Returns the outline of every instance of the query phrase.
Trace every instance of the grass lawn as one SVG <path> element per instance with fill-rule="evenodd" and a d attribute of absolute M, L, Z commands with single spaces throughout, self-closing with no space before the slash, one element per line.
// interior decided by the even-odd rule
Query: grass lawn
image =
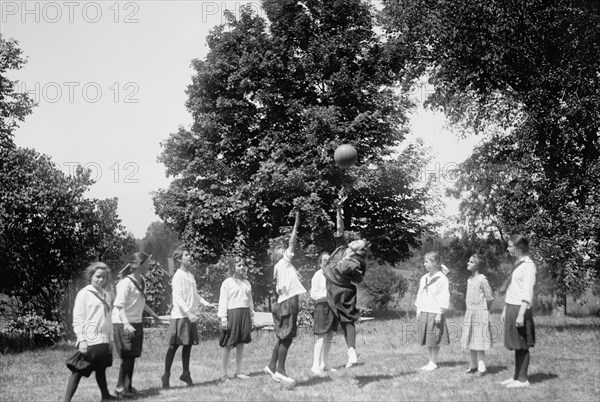
<path fill-rule="evenodd" d="M 401 318 L 382 318 L 358 324 L 357 349 L 360 363 L 350 369 L 343 368 L 346 360 L 344 339 L 338 335 L 331 351 L 331 360 L 338 371 L 323 377 L 315 377 L 310 374 L 314 337 L 303 329 L 290 348 L 287 365 L 288 373 L 298 380 L 293 387 L 274 382 L 261 371 L 269 359 L 273 342 L 272 333 L 262 331 L 253 333 L 253 342 L 246 347 L 245 367 L 252 379 L 219 382 L 221 351 L 216 340 L 203 342 L 192 349 L 191 373 L 196 385 L 188 387 L 178 380 L 181 370 L 180 350 L 174 362 L 170 390 L 161 390 L 160 383 L 166 347 L 166 330 L 150 329 L 145 342 L 143 356 L 137 361 L 133 385 L 145 395 L 137 399 L 175 401 L 239 401 L 275 401 L 302 400 L 306 401 L 387 400 L 450 400 L 463 401 L 476 400 L 511 401 L 540 400 L 597 401 L 600 394 L 600 317 L 575 318 L 535 317 L 538 343 L 531 352 L 532 358 L 529 372 L 531 385 L 528 389 L 513 390 L 505 388 L 497 383 L 513 375 L 514 354 L 504 349 L 498 314 L 492 316 L 494 331 L 500 337 L 499 342 L 487 355 L 488 376 L 480 377 L 465 376 L 467 357 L 458 340 L 462 317 L 449 318 L 452 345 L 442 348 L 439 356 L 440 368 L 432 372 L 420 372 L 419 368 L 427 362 L 426 349 L 415 344 L 415 328 L 412 320 Z M 75 349 L 71 346 L 64 345 L 39 351 L 2 355 L 0 359 L 0 401 L 44 400 L 62 400 L 70 372 L 64 365 L 65 358 Z M 93 375 L 89 378 L 83 378 L 74 397 L 76 401 L 100 400 L 100 394 Z M 114 364 L 107 372 L 109 389 L 113 392 L 117 377 L 119 360 L 115 358 Z M 235 367 L 232 359 L 230 371 Z"/>

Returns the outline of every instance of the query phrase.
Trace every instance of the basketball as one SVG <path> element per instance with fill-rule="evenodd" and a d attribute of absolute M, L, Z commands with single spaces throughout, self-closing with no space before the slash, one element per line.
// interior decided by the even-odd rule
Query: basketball
<path fill-rule="evenodd" d="M 354 165 L 357 159 L 357 151 L 352 145 L 344 144 L 337 147 L 334 153 L 334 160 L 337 166 L 344 169 L 348 168 Z"/>

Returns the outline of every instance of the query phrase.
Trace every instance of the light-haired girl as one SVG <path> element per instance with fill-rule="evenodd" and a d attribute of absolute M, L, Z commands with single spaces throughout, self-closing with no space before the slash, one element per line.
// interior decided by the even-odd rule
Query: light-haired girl
<path fill-rule="evenodd" d="M 64 401 L 71 401 L 82 376 L 88 377 L 94 370 L 97 383 L 103 400 L 115 399 L 108 391 L 106 376 L 106 368 L 112 366 L 112 343 L 113 331 L 110 312 L 111 308 L 111 296 L 105 289 L 108 280 L 109 272 L 107 265 L 101 262 L 94 262 L 85 269 L 85 276 L 89 284 L 79 291 L 75 300 L 73 312 L 73 326 L 77 339 L 77 345 L 80 356 L 68 360 L 67 365 L 72 372 L 68 384 Z"/>
<path fill-rule="evenodd" d="M 228 364 L 230 359 L 232 348 L 236 348 L 236 370 L 234 376 L 241 379 L 249 379 L 250 377 L 242 371 L 242 365 L 244 349 L 244 345 L 251 342 L 251 334 L 254 318 L 254 309 L 251 284 L 246 278 L 248 270 L 245 260 L 240 257 L 235 257 L 230 263 L 230 276 L 222 282 L 220 292 L 218 310 L 218 316 L 221 321 L 221 334 L 219 345 L 224 348 L 222 363 L 222 380 L 228 380 Z"/>
<path fill-rule="evenodd" d="M 417 309 L 417 318 L 419 334 L 419 340 L 422 346 L 427 346 L 429 362 L 420 370 L 428 371 L 432 371 L 438 368 L 438 357 L 440 346 L 449 344 L 449 337 L 447 325 L 445 320 L 444 313 L 449 307 L 449 282 L 446 276 L 442 271 L 443 267 L 439 253 L 435 252 L 427 252 L 424 257 L 424 265 L 428 273 L 421 278 L 415 304 Z"/>
<path fill-rule="evenodd" d="M 485 356 L 485 351 L 491 349 L 492 345 L 492 336 L 489 317 L 489 308 L 493 299 L 492 291 L 487 279 L 481 272 L 484 268 L 485 264 L 485 260 L 480 254 L 474 254 L 470 258 L 467 264 L 467 270 L 473 275 L 467 280 L 466 309 L 461 340 L 463 348 L 468 349 L 470 356 L 470 366 L 466 373 L 471 374 L 478 372 L 480 376 L 486 374 L 486 368 L 484 360 Z"/>

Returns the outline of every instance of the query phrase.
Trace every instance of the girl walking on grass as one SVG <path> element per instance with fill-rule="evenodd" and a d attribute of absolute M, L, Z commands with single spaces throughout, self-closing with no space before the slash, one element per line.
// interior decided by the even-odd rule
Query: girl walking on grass
<path fill-rule="evenodd" d="M 288 350 L 297 331 L 297 319 L 300 305 L 299 296 L 307 292 L 300 281 L 298 272 L 291 262 L 293 258 L 300 218 L 297 211 L 294 225 L 287 249 L 278 246 L 273 252 L 273 260 L 277 262 L 274 268 L 274 276 L 278 298 L 272 309 L 272 313 L 277 339 L 274 346 L 270 363 L 262 370 L 271 376 L 274 381 L 292 383 L 296 382 L 286 372 L 285 366 Z"/>
<path fill-rule="evenodd" d="M 432 371 L 438 368 L 438 357 L 440 346 L 449 344 L 449 336 L 444 314 L 449 307 L 449 283 L 447 277 L 442 271 L 441 259 L 437 252 L 428 252 L 424 258 L 424 265 L 428 273 L 421 278 L 415 304 L 417 309 L 417 318 L 420 344 L 428 347 L 428 354 L 429 362 L 420 370 L 428 371 Z"/>
<path fill-rule="evenodd" d="M 509 276 L 502 286 L 500 292 L 505 293 L 505 305 L 500 319 L 505 323 L 505 331 L 504 336 L 506 349 L 515 351 L 515 371 L 513 377 L 500 383 L 509 388 L 519 388 L 529 386 L 528 373 L 530 358 L 529 348 L 534 347 L 535 343 L 535 329 L 531 307 L 536 276 L 536 265 L 529 256 L 529 243 L 527 238 L 521 235 L 514 235 L 509 238 L 508 247 L 509 254 L 516 259 L 514 268 Z"/>
<path fill-rule="evenodd" d="M 193 385 L 189 367 L 191 350 L 192 346 L 199 344 L 199 336 L 197 324 L 200 312 L 199 305 L 212 306 L 198 294 L 190 253 L 181 246 L 173 252 L 173 258 L 178 268 L 172 279 L 172 306 L 169 334 L 169 346 L 165 358 L 165 369 L 161 379 L 163 389 L 168 389 L 170 385 L 170 374 L 172 365 L 177 349 L 182 345 L 182 360 L 183 372 L 179 378 L 189 386 Z"/>
<path fill-rule="evenodd" d="M 115 345 L 121 360 L 117 386 L 115 390 L 116 396 L 131 397 L 139 393 L 132 385 L 132 379 L 136 358 L 141 356 L 143 344 L 143 327 L 142 316 L 144 311 L 151 315 L 157 323 L 161 322 L 159 316 L 146 304 L 145 289 L 145 283 L 142 275 L 148 272 L 149 255 L 142 252 L 136 252 L 131 257 L 128 264 L 121 272 L 122 278 L 117 285 L 116 294 L 112 315 L 114 329 Z"/>
<path fill-rule="evenodd" d="M 79 354 L 67 361 L 67 365 L 72 372 L 68 384 L 64 401 L 70 402 L 78 386 L 82 376 L 88 377 L 95 370 L 96 381 L 101 392 L 102 400 L 111 400 L 116 399 L 108 392 L 105 369 L 112 365 L 112 341 L 113 331 L 110 312 L 111 300 L 109 293 L 105 291 L 109 273 L 108 267 L 103 262 L 94 262 L 85 271 L 85 275 L 88 285 L 79 291 L 75 300 L 73 312 L 73 326 L 77 339 L 77 346 Z"/>
<path fill-rule="evenodd" d="M 492 345 L 492 336 L 489 317 L 489 308 L 493 299 L 492 291 L 487 279 L 480 271 L 484 268 L 485 262 L 482 256 L 478 254 L 474 254 L 470 258 L 467 264 L 467 270 L 471 272 L 472 276 L 467 280 L 466 307 L 462 335 L 462 344 L 463 348 L 468 349 L 470 356 L 470 365 L 465 374 L 472 374 L 477 372 L 480 376 L 486 374 L 486 368 L 484 360 L 485 356 L 485 351 L 491 349 Z"/>
<path fill-rule="evenodd" d="M 241 379 L 249 379 L 250 377 L 242 371 L 242 365 L 244 349 L 244 345 L 251 342 L 251 334 L 254 318 L 254 310 L 251 284 L 246 278 L 248 269 L 244 259 L 237 256 L 230 264 L 230 277 L 224 280 L 221 286 L 220 291 L 218 310 L 218 316 L 221 321 L 221 334 L 219 345 L 224 348 L 222 363 L 222 380 L 228 380 L 228 364 L 230 359 L 232 348 L 236 348 L 236 368 L 234 376 Z"/>

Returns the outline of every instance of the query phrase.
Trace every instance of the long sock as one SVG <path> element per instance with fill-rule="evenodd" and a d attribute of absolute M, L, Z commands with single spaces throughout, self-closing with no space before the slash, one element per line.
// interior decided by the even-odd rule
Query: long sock
<path fill-rule="evenodd" d="M 182 363 L 183 371 L 185 372 L 189 372 L 191 349 L 192 349 L 192 345 L 184 345 L 182 348 Z"/>
<path fill-rule="evenodd" d="M 432 347 L 427 347 L 428 355 L 428 359 L 430 363 L 432 360 Z"/>
<path fill-rule="evenodd" d="M 276 370 L 277 366 L 277 362 L 279 353 L 279 349 L 281 341 L 279 338 L 277 338 L 273 349 L 271 359 L 268 366 L 270 370 L 274 373 Z"/>
<path fill-rule="evenodd" d="M 129 383 L 128 387 L 129 391 L 132 391 L 133 386 L 132 385 L 132 379 L 134 370 L 135 362 L 135 358 L 132 358 L 130 363 L 128 375 Z"/>
<path fill-rule="evenodd" d="M 348 348 L 355 348 L 356 338 L 356 331 L 354 322 L 348 322 L 346 323 L 342 323 L 341 325 L 344 332 L 345 337 Z"/>
<path fill-rule="evenodd" d="M 477 368 L 477 351 L 474 350 L 470 350 L 470 368 Z"/>
<path fill-rule="evenodd" d="M 106 398 L 109 394 L 106 377 L 105 368 L 101 369 L 96 370 L 95 375 L 96 381 L 98 385 L 101 392 L 102 398 Z"/>
<path fill-rule="evenodd" d="M 320 366 L 323 360 L 323 352 L 325 336 L 323 335 L 319 335 L 315 343 L 313 355 L 313 368 L 318 369 Z"/>
<path fill-rule="evenodd" d="M 65 396 L 65 402 L 70 402 L 75 392 L 76 391 L 82 375 L 78 373 L 72 373 L 69 379 Z"/>
<path fill-rule="evenodd" d="M 515 350 L 515 370 L 513 378 L 513 380 L 517 380 L 519 375 L 520 370 L 522 365 L 522 355 L 520 350 Z"/>
<path fill-rule="evenodd" d="M 324 368 L 328 367 L 329 355 L 330 350 L 333 342 L 334 332 L 330 332 L 326 335 L 323 346 L 323 351 L 321 355 L 321 358 L 320 367 Z"/>
<path fill-rule="evenodd" d="M 236 346 L 236 373 L 241 375 L 242 371 L 242 366 L 244 351 L 244 344 L 242 343 L 237 345 Z"/>
<path fill-rule="evenodd" d="M 174 359 L 177 350 L 179 345 L 169 345 L 169 347 L 167 350 L 165 360 L 165 373 L 170 374 L 171 369 Z M 184 349 L 185 351 L 185 347 L 184 345 Z"/>
<path fill-rule="evenodd" d="M 231 355 L 232 346 L 225 346 L 223 351 L 222 360 L 222 373 L 223 375 L 227 375 L 228 370 L 228 366 Z"/>
<path fill-rule="evenodd" d="M 278 352 L 277 365 L 277 371 L 282 374 L 287 376 L 285 366 L 288 350 L 291 345 L 292 341 L 292 339 L 287 339 L 285 340 L 281 340 L 280 343 Z"/>
<path fill-rule="evenodd" d="M 479 371 L 484 371 L 486 370 L 485 361 L 484 363 L 485 357 L 485 351 L 477 351 L 477 356 L 478 366 L 477 366 Z"/>
<path fill-rule="evenodd" d="M 117 387 L 124 390 L 131 391 L 132 381 L 132 376 L 135 359 L 133 358 L 125 358 L 121 360 L 121 365 L 120 367 L 118 380 Z"/>
<path fill-rule="evenodd" d="M 438 356 L 440 348 L 438 347 L 432 347 L 431 350 L 431 361 L 435 364 L 437 364 L 438 360 Z"/>
<path fill-rule="evenodd" d="M 521 358 L 521 365 L 518 374 L 517 380 L 523 382 L 527 381 L 528 379 L 528 368 L 530 360 L 530 355 L 529 350 L 521 350 L 520 353 L 522 357 Z"/>

